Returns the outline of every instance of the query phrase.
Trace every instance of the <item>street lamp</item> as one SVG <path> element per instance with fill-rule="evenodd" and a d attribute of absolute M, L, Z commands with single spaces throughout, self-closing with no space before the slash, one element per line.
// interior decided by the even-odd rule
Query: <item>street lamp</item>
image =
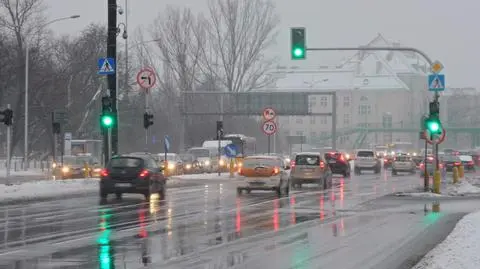
<path fill-rule="evenodd" d="M 28 168 L 28 111 L 29 113 L 28 106 L 29 84 L 29 44 L 27 36 L 30 32 L 28 32 L 25 36 L 24 40 L 25 44 L 26 51 L 25 58 L 25 105 L 24 103 L 25 109 L 25 123 L 24 130 L 25 128 L 24 141 L 24 170 L 26 171 Z M 57 18 L 41 25 L 38 29 L 42 29 L 49 25 L 59 21 L 74 19 L 80 18 L 80 15 L 71 15 L 73 16 Z"/>

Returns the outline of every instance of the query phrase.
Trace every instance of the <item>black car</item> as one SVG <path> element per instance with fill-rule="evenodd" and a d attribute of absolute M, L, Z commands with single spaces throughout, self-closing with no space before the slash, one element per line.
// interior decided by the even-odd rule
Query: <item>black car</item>
<path fill-rule="evenodd" d="M 157 192 L 160 196 L 160 199 L 165 199 L 166 179 L 162 172 L 162 170 L 153 157 L 146 155 L 122 155 L 113 157 L 109 162 L 105 169 L 101 170 L 100 181 L 100 196 L 103 200 L 107 198 L 108 194 L 116 194 L 117 199 L 121 199 L 123 193 L 132 193 L 143 194 L 148 202 L 150 195 Z"/>
<path fill-rule="evenodd" d="M 458 156 L 454 155 L 446 155 L 442 157 L 442 160 L 445 165 L 447 173 L 448 172 L 452 172 L 454 167 L 458 167 L 462 166 L 462 162 L 460 158 Z"/>
<path fill-rule="evenodd" d="M 325 160 L 326 160 L 331 171 L 335 174 L 341 174 L 346 177 L 350 176 L 350 174 L 351 170 L 349 161 L 347 159 L 343 153 L 339 152 L 327 152 L 329 153 L 325 153 Z"/>

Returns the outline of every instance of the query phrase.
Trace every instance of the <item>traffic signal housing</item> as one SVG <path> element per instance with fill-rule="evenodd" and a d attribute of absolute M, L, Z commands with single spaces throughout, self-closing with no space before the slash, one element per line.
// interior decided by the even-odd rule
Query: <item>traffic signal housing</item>
<path fill-rule="evenodd" d="M 305 28 L 301 27 L 302 28 L 291 28 L 291 59 L 294 60 L 302 60 L 306 59 L 306 33 Z"/>
<path fill-rule="evenodd" d="M 3 115 L 3 118 L 1 120 L 5 125 L 10 126 L 13 124 L 13 110 L 12 110 L 8 108 L 0 112 L 0 115 Z"/>
<path fill-rule="evenodd" d="M 216 124 L 216 133 L 217 137 L 216 135 L 217 140 L 222 140 L 224 135 L 223 125 L 223 121 L 217 121 Z"/>
<path fill-rule="evenodd" d="M 443 128 L 439 116 L 440 106 L 438 101 L 433 101 L 429 103 L 429 116 L 425 121 L 425 129 L 432 135 L 438 135 L 442 133 L 443 132 Z"/>
<path fill-rule="evenodd" d="M 154 118 L 153 114 L 150 114 L 146 112 L 144 114 L 144 128 L 147 129 L 152 125 L 154 124 L 153 118 Z"/>
<path fill-rule="evenodd" d="M 100 118 L 100 125 L 104 128 L 112 128 L 115 122 L 114 117 L 112 111 L 112 102 L 110 97 L 109 96 L 105 96 L 103 97 L 102 98 L 102 114 Z"/>

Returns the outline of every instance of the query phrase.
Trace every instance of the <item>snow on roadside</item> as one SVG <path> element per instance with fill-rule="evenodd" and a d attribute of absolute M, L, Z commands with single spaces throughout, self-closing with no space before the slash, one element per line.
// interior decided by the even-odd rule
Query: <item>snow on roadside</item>
<path fill-rule="evenodd" d="M 59 196 L 57 197 L 63 196 L 85 194 L 90 194 L 99 190 L 99 178 L 88 178 L 86 179 L 58 180 L 42 180 L 14 185 L 0 185 L 0 201 L 23 200 L 29 200 L 54 197 Z M 173 186 L 181 183 L 181 181 L 177 179 L 170 179 L 167 180 L 167 186 Z"/>
<path fill-rule="evenodd" d="M 20 170 L 22 171 L 17 171 L 11 170 L 10 173 L 11 176 L 44 176 L 48 173 L 47 171 L 43 171 L 40 169 L 30 169 L 26 171 Z M 0 177 L 6 177 L 6 170 L 4 169 L 0 169 Z"/>
<path fill-rule="evenodd" d="M 480 185 L 480 177 L 478 176 L 467 176 L 465 177 L 468 182 L 473 185 Z"/>
<path fill-rule="evenodd" d="M 476 194 L 480 194 L 480 188 L 473 185 L 466 180 L 463 180 L 458 183 L 450 185 L 450 183 L 447 187 L 446 190 L 447 195 L 452 196 L 460 196 Z"/>
<path fill-rule="evenodd" d="M 420 197 L 425 198 L 436 197 L 440 197 L 444 196 L 442 194 L 438 194 L 429 192 L 417 192 L 413 193 L 407 192 L 399 192 L 401 193 L 397 193 L 394 195 L 401 197 Z"/>
<path fill-rule="evenodd" d="M 480 250 L 480 229 L 477 228 L 480 226 L 480 212 L 476 212 L 465 216 L 456 225 L 454 229 L 446 239 L 432 250 L 416 265 L 411 269 L 476 269 L 480 268 L 480 260 L 478 253 Z"/>

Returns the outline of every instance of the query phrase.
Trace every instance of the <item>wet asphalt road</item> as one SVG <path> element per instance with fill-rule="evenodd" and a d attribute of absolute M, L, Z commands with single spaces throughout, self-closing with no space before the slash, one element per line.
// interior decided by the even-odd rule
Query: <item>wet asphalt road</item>
<path fill-rule="evenodd" d="M 432 206 L 430 201 L 383 196 L 392 192 L 407 191 L 419 186 L 422 182 L 418 175 L 391 176 L 389 170 L 379 175 L 367 174 L 350 178 L 335 177 L 333 189 L 323 191 L 312 185 L 291 192 L 290 197 L 277 198 L 272 192 L 254 192 L 237 197 L 234 180 L 214 181 L 204 180 L 205 184 L 187 187 L 168 189 L 166 201 L 159 201 L 157 196 L 152 196 L 150 203 L 144 202 L 142 196 L 128 195 L 121 201 L 116 201 L 112 196 L 107 204 L 99 204 L 97 196 L 59 200 L 0 207 L 0 268 L 28 269 L 33 268 L 115 268 L 119 269 L 146 268 L 269 268 L 398 268 L 411 258 L 414 248 L 417 254 L 430 248 L 453 228 L 455 221 L 478 204 L 466 201 L 441 201 L 441 213 L 431 214 Z M 438 230 L 436 236 L 428 233 L 433 230 Z"/>

